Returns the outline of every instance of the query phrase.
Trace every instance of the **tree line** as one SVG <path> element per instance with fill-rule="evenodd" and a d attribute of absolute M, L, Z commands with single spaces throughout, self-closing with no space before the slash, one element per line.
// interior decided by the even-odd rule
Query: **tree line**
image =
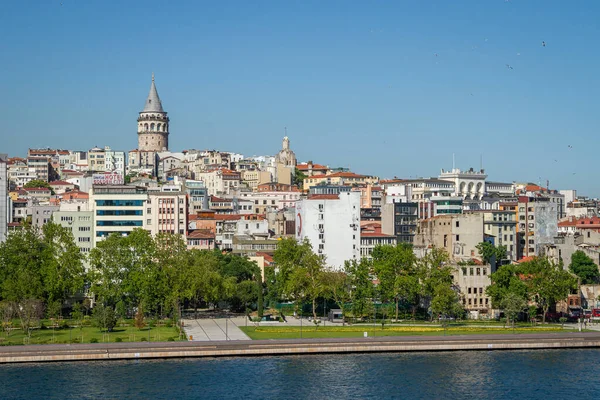
<path fill-rule="evenodd" d="M 83 300 L 91 297 L 98 321 L 105 321 L 106 329 L 116 317 L 127 318 L 134 316 L 179 317 L 181 308 L 217 307 L 220 303 L 237 312 L 256 310 L 261 317 L 264 304 L 292 303 L 299 313 L 304 305 L 308 305 L 313 318 L 317 319 L 317 305 L 326 299 L 341 309 L 344 315 L 359 319 L 378 313 L 385 317 L 398 319 L 400 309 L 409 310 L 414 318 L 418 312 L 434 318 L 440 315 L 459 317 L 464 314 L 459 288 L 454 284 L 453 274 L 457 272 L 444 249 L 433 248 L 422 258 L 416 258 L 411 245 L 379 246 L 374 249 L 371 260 L 364 259 L 347 261 L 341 270 L 328 268 L 325 257 L 315 254 L 309 241 L 299 242 L 292 238 L 281 239 L 273 256 L 275 267 L 265 267 L 264 283 L 257 264 L 242 256 L 206 250 L 188 250 L 182 236 L 162 233 L 154 236 L 142 229 L 136 229 L 127 236 L 113 234 L 97 244 L 86 257 L 78 250 L 71 229 L 49 222 L 40 229 L 29 226 L 11 233 L 0 247 L 0 310 L 4 319 L 18 317 L 24 330 L 28 330 L 44 311 L 49 318 L 71 309 L 90 308 Z M 536 305 L 546 313 L 553 304 L 566 298 L 578 281 L 575 275 L 544 258 L 537 258 L 517 265 L 502 265 L 490 276 L 492 283 L 486 290 L 495 308 L 523 311 L 527 305 Z M 569 269 L 582 275 L 579 282 L 597 279 L 598 269 L 577 253 Z M 483 243 L 478 249 L 484 260 L 502 259 L 506 251 Z M 86 272 L 84 261 L 90 265 Z"/>
<path fill-rule="evenodd" d="M 143 314 L 159 318 L 178 317 L 181 307 L 197 308 L 203 305 L 214 306 L 224 301 L 237 312 L 259 303 L 262 297 L 261 275 L 257 264 L 241 256 L 206 250 L 187 250 L 185 240 L 179 235 L 161 233 L 154 237 L 144 229 L 136 229 L 127 236 L 112 234 L 90 251 L 87 261 L 76 245 L 71 230 L 54 223 L 47 223 L 40 229 L 30 226 L 11 233 L 0 247 L 0 310 L 5 321 L 18 317 L 24 331 L 28 331 L 33 323 L 43 316 L 54 317 L 71 309 L 90 308 L 85 299 L 93 301 L 95 313 L 102 314 L 99 321 L 106 321 L 104 328 L 110 329 L 116 318 L 129 318 L 142 310 Z M 84 260 L 89 263 L 88 271 L 84 267 Z"/>

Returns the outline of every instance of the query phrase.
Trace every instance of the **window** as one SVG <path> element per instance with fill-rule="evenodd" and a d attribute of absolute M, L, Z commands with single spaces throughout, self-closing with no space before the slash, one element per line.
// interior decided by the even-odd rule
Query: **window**
<path fill-rule="evenodd" d="M 322 233 L 319 234 L 319 239 L 322 240 L 324 239 L 324 234 Z"/>
<path fill-rule="evenodd" d="M 472 276 L 474 275 L 474 270 L 475 269 L 471 268 L 469 270 L 469 275 Z"/>
<path fill-rule="evenodd" d="M 479 268 L 476 269 L 476 273 L 479 277 L 481 274 L 481 269 Z"/>
<path fill-rule="evenodd" d="M 456 225 L 455 225 L 458 229 L 459 227 L 459 221 L 456 221 Z"/>
<path fill-rule="evenodd" d="M 147 223 L 146 221 L 147 225 L 149 225 L 151 224 L 151 219 L 147 219 Z"/>
<path fill-rule="evenodd" d="M 456 235 L 456 241 L 460 241 L 460 236 L 458 235 Z"/>
<path fill-rule="evenodd" d="M 87 226 L 89 227 L 79 227 L 79 232 L 87 232 L 91 231 L 91 227 Z"/>
<path fill-rule="evenodd" d="M 468 289 L 468 294 L 471 294 L 472 292 L 472 290 L 470 286 Z"/>
<path fill-rule="evenodd" d="M 91 238 L 89 237 L 79 237 L 78 240 L 78 242 L 90 242 L 91 240 Z"/>
<path fill-rule="evenodd" d="M 481 286 L 479 289 L 479 294 L 483 294 L 483 289 Z"/>

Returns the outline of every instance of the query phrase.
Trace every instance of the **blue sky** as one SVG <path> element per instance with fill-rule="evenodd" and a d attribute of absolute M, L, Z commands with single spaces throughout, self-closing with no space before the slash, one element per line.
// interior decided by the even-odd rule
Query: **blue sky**
<path fill-rule="evenodd" d="M 2 110 L 1 152 L 24 156 L 28 147 L 46 146 L 85 150 L 99 144 L 127 151 L 137 146 L 136 117 L 142 108 L 153 71 L 163 104 L 171 119 L 171 151 L 193 148 L 233 151 L 247 155 L 276 154 L 286 127 L 298 158 L 385 177 L 436 176 L 441 168 L 451 169 L 453 152 L 459 168 L 479 167 L 480 155 L 491 180 L 544 182 L 548 179 L 552 188 L 575 188 L 585 195 L 600 196 L 596 164 L 600 118 L 598 95 L 600 1 L 511 0 L 311 1 L 294 2 L 272 1 L 120 1 L 33 0 L 4 2 L 0 16 L 0 106 Z"/>

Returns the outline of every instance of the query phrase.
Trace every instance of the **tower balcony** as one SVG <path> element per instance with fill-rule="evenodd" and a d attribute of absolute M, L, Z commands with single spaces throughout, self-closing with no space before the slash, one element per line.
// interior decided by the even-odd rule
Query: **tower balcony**
<path fill-rule="evenodd" d="M 169 122 L 169 118 L 166 114 L 148 114 L 140 115 L 137 120 L 138 122 L 149 121 L 164 121 Z"/>

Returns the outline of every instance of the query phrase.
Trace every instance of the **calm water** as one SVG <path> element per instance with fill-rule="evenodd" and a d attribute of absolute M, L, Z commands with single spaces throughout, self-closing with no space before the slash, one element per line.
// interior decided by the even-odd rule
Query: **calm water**
<path fill-rule="evenodd" d="M 407 399 L 415 398 L 434 399 L 596 399 L 600 398 L 600 350 L 554 350 L 548 351 L 480 352 L 292 356 L 286 357 L 197 359 L 171 360 L 13 365 L 0 365 L 0 399 L 30 399 L 34 398 L 57 399 L 198 399 L 202 398 L 229 399 L 318 399 L 322 398 Z"/>

